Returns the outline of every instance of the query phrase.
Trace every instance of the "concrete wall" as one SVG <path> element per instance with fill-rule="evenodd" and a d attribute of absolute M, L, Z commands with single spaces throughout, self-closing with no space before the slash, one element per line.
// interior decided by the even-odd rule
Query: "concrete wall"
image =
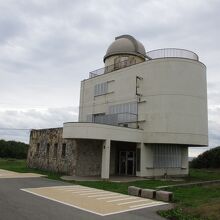
<path fill-rule="evenodd" d="M 108 114 L 108 106 L 122 103 L 126 103 L 138 100 L 136 93 L 136 76 L 144 78 L 138 82 L 138 91 L 141 95 L 138 106 L 138 115 L 139 125 L 144 131 L 144 143 L 171 143 L 200 146 L 208 145 L 207 99 L 206 76 L 206 67 L 198 61 L 181 58 L 164 58 L 151 60 L 106 74 L 86 80 L 82 81 L 79 114 L 79 121 L 86 121 L 87 115 L 91 114 L 104 113 Z M 99 83 L 108 82 L 108 94 L 94 97 L 94 86 Z"/>

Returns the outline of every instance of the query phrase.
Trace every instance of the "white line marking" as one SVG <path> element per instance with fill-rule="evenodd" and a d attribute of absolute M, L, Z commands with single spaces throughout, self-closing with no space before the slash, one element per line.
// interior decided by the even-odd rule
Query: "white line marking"
<path fill-rule="evenodd" d="M 87 196 L 93 198 L 107 196 L 111 196 L 116 194 L 109 193 L 107 194 L 102 194 Z"/>
<path fill-rule="evenodd" d="M 57 186 L 45 187 L 42 188 L 57 188 L 58 190 L 62 190 L 68 188 L 75 188 L 73 189 L 78 188 L 82 187 L 81 186 L 77 185 L 69 185 L 67 186 Z"/>
<path fill-rule="evenodd" d="M 60 201 L 49 197 L 43 196 L 39 194 L 32 192 L 26 189 L 19 189 L 21 190 L 28 193 L 32 194 L 36 196 L 41 197 L 45 199 L 46 199 L 57 202 L 61 204 L 62 204 L 75 208 L 79 209 L 83 211 L 87 211 L 87 212 L 95 214 L 101 216 L 105 216 L 117 214 L 127 212 L 141 209 L 146 208 L 152 207 L 154 206 L 165 205 L 169 203 L 165 203 L 161 202 L 160 204 L 155 204 L 147 206 L 136 207 L 132 208 L 133 206 L 130 207 L 130 209 L 128 209 L 120 211 L 114 212 L 110 212 L 106 214 L 103 214 L 89 210 L 82 208 L 78 206 L 63 202 Z"/>
<path fill-rule="evenodd" d="M 164 205 L 169 203 L 154 202 L 150 203 L 149 205 L 145 204 L 142 204 L 130 206 L 130 208 L 138 208 L 136 207 L 144 208 L 147 207 L 145 208 L 149 207 L 158 206 L 156 205 L 160 206 L 158 205 Z"/>
<path fill-rule="evenodd" d="M 144 202 L 146 202 L 146 200 L 137 200 L 133 201 L 125 202 L 117 204 L 118 205 L 122 205 L 131 203 Z M 145 203 L 145 204 L 146 204 L 147 203 Z"/>
<path fill-rule="evenodd" d="M 87 190 L 92 189 L 94 188 L 84 187 L 74 187 L 70 188 L 63 188 L 66 190 L 72 190 L 70 189 L 75 190 Z"/>
<path fill-rule="evenodd" d="M 85 193 L 89 192 L 87 193 L 92 192 L 100 192 L 97 190 L 93 190 L 89 189 L 91 190 L 73 190 L 69 191 L 71 190 L 65 192 L 79 193 Z"/>
<path fill-rule="evenodd" d="M 124 197 L 124 195 L 117 195 L 113 196 L 107 197 L 102 198 L 104 197 L 100 198 L 97 198 L 97 200 L 111 199 Z"/>
<path fill-rule="evenodd" d="M 84 196 L 85 194 L 85 196 L 92 195 L 96 195 L 107 194 L 110 192 L 100 192 L 96 191 L 96 193 L 94 190 L 93 192 L 83 193 L 78 195 Z"/>
<path fill-rule="evenodd" d="M 125 210 L 116 212 L 112 212 L 102 215 L 105 216 L 117 214 L 120 214 L 121 213 L 133 211 L 145 208 L 148 208 L 156 206 L 165 205 L 169 203 L 162 203 L 160 204 L 146 206 L 142 207 L 144 206 L 140 207 L 132 208 Z"/>
<path fill-rule="evenodd" d="M 127 197 L 121 198 L 123 199 L 118 199 L 107 201 L 108 202 L 113 202 L 125 200 L 136 199 L 136 198 L 125 196 Z"/>
<path fill-rule="evenodd" d="M 74 190 L 89 190 L 81 187 L 73 187 L 71 188 L 61 188 L 58 190 L 63 190 L 67 191 Z"/>

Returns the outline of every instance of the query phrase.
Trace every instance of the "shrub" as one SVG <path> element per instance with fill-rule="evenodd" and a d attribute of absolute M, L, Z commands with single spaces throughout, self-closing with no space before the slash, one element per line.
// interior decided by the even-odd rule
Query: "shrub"
<path fill-rule="evenodd" d="M 0 157 L 5 158 L 9 158 L 24 159 L 28 156 L 27 155 L 29 145 L 21 142 L 11 141 L 0 140 Z"/>
<path fill-rule="evenodd" d="M 220 146 L 215 148 L 214 148 L 205 152 L 201 154 L 196 158 L 191 161 L 190 166 L 193 168 L 220 168 Z"/>

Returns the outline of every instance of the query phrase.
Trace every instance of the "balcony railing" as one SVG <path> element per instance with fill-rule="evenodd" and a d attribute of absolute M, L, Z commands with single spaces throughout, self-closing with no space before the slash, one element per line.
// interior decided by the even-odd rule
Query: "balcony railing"
<path fill-rule="evenodd" d="M 198 55 L 195 53 L 191 51 L 183 49 L 171 48 L 165 48 L 163 49 L 159 49 L 150 51 L 146 53 L 146 58 L 149 58 L 146 61 L 154 59 L 163 58 L 184 58 L 198 61 L 199 59 Z M 109 73 L 120 69 L 134 65 L 143 62 L 143 61 L 130 60 L 126 60 L 124 61 L 95 70 L 89 73 L 89 78 L 92 78 L 100 75 Z"/>
<path fill-rule="evenodd" d="M 137 114 L 129 113 L 130 112 L 126 112 L 122 113 L 110 114 L 105 115 L 101 115 L 94 117 L 93 121 L 94 123 L 105 124 L 109 125 L 122 126 L 126 124 L 130 128 L 129 123 L 136 123 L 137 121 Z"/>
<path fill-rule="evenodd" d="M 143 62 L 143 61 L 130 60 L 127 60 L 117 63 L 98 69 L 89 73 L 89 78 L 91 78 L 104 74 L 112 72 L 123 68 L 127 67 Z"/>
<path fill-rule="evenodd" d="M 169 58 L 167 57 L 174 58 L 185 58 L 194 60 L 198 61 L 199 59 L 198 55 L 195 53 L 191 51 L 183 49 L 171 48 L 166 48 L 162 49 L 159 49 L 150 51 L 146 53 L 151 59 L 164 58 Z"/>

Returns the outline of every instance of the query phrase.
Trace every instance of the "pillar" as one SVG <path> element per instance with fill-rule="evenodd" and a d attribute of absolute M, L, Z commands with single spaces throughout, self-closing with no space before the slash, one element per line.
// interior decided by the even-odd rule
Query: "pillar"
<path fill-rule="evenodd" d="M 108 139 L 104 141 L 102 147 L 102 161 L 101 174 L 101 178 L 104 179 L 109 179 L 110 169 L 110 153 L 111 141 Z"/>
<path fill-rule="evenodd" d="M 142 177 L 150 176 L 152 175 L 153 165 L 153 155 L 151 145 L 142 143 L 138 143 L 136 147 L 140 149 L 140 169 L 139 173 L 137 170 L 136 175 Z"/>

